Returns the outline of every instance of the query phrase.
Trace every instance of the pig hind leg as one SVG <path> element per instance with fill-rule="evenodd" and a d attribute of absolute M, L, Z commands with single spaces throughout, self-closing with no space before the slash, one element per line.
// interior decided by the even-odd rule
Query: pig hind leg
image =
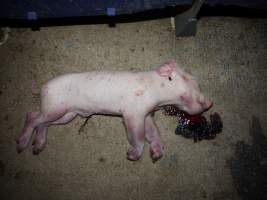
<path fill-rule="evenodd" d="M 64 124 L 68 123 L 74 119 L 77 115 L 78 114 L 73 112 L 69 112 L 67 113 L 57 120 L 50 123 L 54 125 L 55 124 Z"/>
<path fill-rule="evenodd" d="M 161 142 L 159 132 L 157 127 L 153 120 L 151 115 L 148 115 L 145 120 L 145 135 L 146 139 L 149 143 L 150 145 L 150 149 L 151 157 L 153 161 L 154 162 L 161 158 L 162 157 L 164 148 Z"/>
<path fill-rule="evenodd" d="M 17 150 L 19 153 L 23 151 L 27 146 L 30 140 L 32 134 L 35 128 L 34 128 L 33 124 L 35 120 L 40 114 L 39 112 L 29 112 L 28 114 L 27 112 L 26 118 L 23 129 L 19 137 L 16 141 L 17 145 Z"/>
<path fill-rule="evenodd" d="M 33 154 L 39 154 L 45 147 L 47 139 L 47 130 L 49 125 L 61 124 L 65 124 L 73 120 L 77 115 L 77 114 L 73 112 L 70 112 L 63 115 L 63 116 L 55 121 L 44 123 L 39 125 L 36 129 L 36 133 L 35 140 L 34 139 L 32 150 Z"/>
<path fill-rule="evenodd" d="M 24 127 L 20 136 L 17 140 L 17 150 L 19 153 L 21 152 L 27 147 L 33 133 L 36 130 L 43 134 L 40 135 L 44 135 L 46 132 L 44 127 L 49 125 L 49 123 L 50 123 L 57 120 L 62 117 L 65 113 L 67 111 L 59 111 L 55 112 L 48 112 L 44 113 L 38 112 L 30 112 L 27 114 L 25 122 Z M 39 129 L 36 128 L 39 126 L 42 125 Z"/>

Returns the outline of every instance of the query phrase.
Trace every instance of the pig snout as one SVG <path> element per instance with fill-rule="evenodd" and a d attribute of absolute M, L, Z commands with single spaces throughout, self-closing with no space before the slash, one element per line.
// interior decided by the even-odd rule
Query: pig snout
<path fill-rule="evenodd" d="M 210 99 L 206 97 L 199 91 L 196 96 L 196 100 L 200 110 L 200 114 L 202 112 L 204 112 L 208 110 L 212 107 L 213 103 Z"/>
<path fill-rule="evenodd" d="M 211 108 L 213 104 L 214 103 L 210 100 L 206 98 L 201 94 L 199 96 L 195 98 L 193 96 L 193 98 L 181 96 L 181 103 L 182 103 L 180 107 L 182 108 L 179 108 L 191 115 L 201 114 L 201 113 L 205 112 Z"/>
<path fill-rule="evenodd" d="M 202 112 L 208 111 L 213 105 L 213 102 L 210 100 L 204 97 L 203 96 L 201 101 L 199 100 L 196 102 L 199 104 L 200 114 L 202 110 Z"/>
<path fill-rule="evenodd" d="M 205 99 L 204 110 L 206 111 L 210 109 L 213 105 L 213 102 L 212 101 L 207 99 L 206 101 Z"/>

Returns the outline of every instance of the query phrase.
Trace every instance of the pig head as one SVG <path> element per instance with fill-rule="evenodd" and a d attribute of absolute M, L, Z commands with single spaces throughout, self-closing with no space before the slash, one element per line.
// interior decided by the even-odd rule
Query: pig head
<path fill-rule="evenodd" d="M 189 73 L 184 70 L 180 67 L 178 65 L 175 61 L 171 61 L 157 68 L 156 72 L 158 76 L 161 88 L 160 91 L 165 98 L 161 99 L 162 103 L 159 105 L 175 105 L 180 109 L 192 115 L 199 114 L 207 110 L 211 107 L 213 103 L 201 93 L 199 86 L 194 77 Z"/>

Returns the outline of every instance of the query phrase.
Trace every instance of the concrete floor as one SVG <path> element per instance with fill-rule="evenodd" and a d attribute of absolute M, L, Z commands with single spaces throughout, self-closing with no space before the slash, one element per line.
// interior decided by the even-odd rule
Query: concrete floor
<path fill-rule="evenodd" d="M 42 28 L 39 32 L 33 32 L 29 29 L 12 29 L 6 43 L 0 46 L 0 186 L 0 199 L 48 199 L 52 200 L 85 199 L 123 199 L 128 200 L 151 199 L 155 200 L 170 199 L 193 200 L 209 199 L 214 200 L 237 199 L 266 199 L 267 176 L 267 145 L 266 141 L 267 129 L 267 91 L 266 87 L 267 77 L 267 19 L 245 19 L 221 17 L 210 17 L 199 20 L 197 37 L 175 38 L 169 19 L 123 24 L 119 24 L 114 28 L 110 28 L 106 25 L 92 25 Z M 223 117 L 224 131 L 213 140 L 195 143 L 191 140 L 175 135 L 176 119 L 162 115 L 160 111 L 156 113 L 155 120 L 160 129 L 165 148 L 164 158 L 154 164 L 150 160 L 148 145 L 146 145 L 143 157 L 138 162 L 131 162 L 126 159 L 126 151 L 128 147 L 125 131 L 120 118 L 99 116 L 92 117 L 82 131 L 78 131 L 85 119 L 79 118 L 67 125 L 50 127 L 47 148 L 38 156 L 32 155 L 30 149 L 17 155 L 15 141 L 21 130 L 24 122 L 25 112 L 39 109 L 39 97 L 32 94 L 32 83 L 36 82 L 38 88 L 47 80 L 57 75 L 70 72 L 80 72 L 95 69 L 151 69 L 171 58 L 176 59 L 180 64 L 189 69 L 198 77 L 203 92 L 214 100 L 214 106 L 210 112 L 217 112 Z"/>

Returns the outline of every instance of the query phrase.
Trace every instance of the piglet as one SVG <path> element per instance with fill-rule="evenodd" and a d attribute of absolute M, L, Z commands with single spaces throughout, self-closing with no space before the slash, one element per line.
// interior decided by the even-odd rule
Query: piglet
<path fill-rule="evenodd" d="M 180 109 L 192 115 L 201 113 L 207 110 L 212 106 L 212 102 L 203 96 L 196 81 L 192 75 L 186 72 L 174 61 L 170 61 L 153 70 L 145 71 L 94 71 L 82 73 L 76 73 L 61 75 L 49 81 L 42 86 L 40 94 L 41 98 L 41 107 L 40 111 L 27 113 L 24 127 L 17 141 L 17 151 L 21 152 L 26 149 L 33 133 L 35 133 L 35 138 L 32 147 L 33 154 L 39 154 L 45 147 L 47 135 L 47 130 L 50 125 L 61 124 L 65 124 L 71 121 L 78 115 L 84 117 L 88 117 L 97 114 L 117 115 L 122 116 L 127 132 L 128 139 L 130 147 L 127 153 L 127 158 L 133 161 L 138 160 L 142 155 L 145 139 L 150 145 L 151 158 L 154 162 L 163 156 L 163 146 L 160 140 L 159 131 L 152 118 L 152 113 L 161 107 L 167 105 L 175 105 Z"/>

